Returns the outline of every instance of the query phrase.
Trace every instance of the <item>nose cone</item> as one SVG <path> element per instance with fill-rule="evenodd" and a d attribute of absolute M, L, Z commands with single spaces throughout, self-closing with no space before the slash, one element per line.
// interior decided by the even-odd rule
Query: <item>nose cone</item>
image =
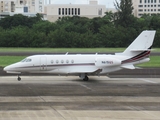
<path fill-rule="evenodd" d="M 8 73 L 17 73 L 15 74 L 19 73 L 18 74 L 21 72 L 17 72 L 15 68 L 15 64 L 11 64 L 13 65 L 6 66 L 3 70 L 7 72 Z"/>
<path fill-rule="evenodd" d="M 7 72 L 8 74 L 9 71 L 13 71 L 13 69 L 12 65 L 8 65 L 10 66 L 6 66 L 3 70 Z"/>
<path fill-rule="evenodd" d="M 9 67 L 7 66 L 2 70 L 4 71 L 8 71 L 9 69 Z"/>

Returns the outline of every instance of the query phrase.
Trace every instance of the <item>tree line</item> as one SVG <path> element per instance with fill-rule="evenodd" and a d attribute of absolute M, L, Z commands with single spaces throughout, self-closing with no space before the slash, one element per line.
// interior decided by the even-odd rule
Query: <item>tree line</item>
<path fill-rule="evenodd" d="M 105 17 L 98 17 L 91 19 L 84 17 L 75 16 L 71 17 L 64 17 L 60 19 L 53 23 L 48 21 L 43 21 L 41 18 L 42 16 L 38 14 L 34 17 L 29 17 L 19 14 L 12 16 L 8 16 L 0 20 L 0 47 L 41 47 L 64 48 L 84 48 L 107 47 L 125 47 L 129 45 L 143 30 L 156 30 L 157 32 L 154 43 L 154 47 L 160 47 L 160 15 L 155 15 L 151 16 L 146 14 L 139 18 L 134 17 L 132 14 L 133 7 L 132 6 L 131 0 L 121 0 L 121 3 L 116 2 L 115 4 L 117 11 L 116 13 L 106 12 Z"/>

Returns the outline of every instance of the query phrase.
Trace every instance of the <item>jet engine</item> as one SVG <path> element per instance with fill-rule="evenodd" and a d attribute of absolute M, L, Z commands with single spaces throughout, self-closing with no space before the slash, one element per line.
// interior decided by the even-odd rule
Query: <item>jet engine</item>
<path fill-rule="evenodd" d="M 95 62 L 95 66 L 99 68 L 109 67 L 121 65 L 121 61 L 115 58 L 101 57 L 97 57 L 99 58 L 96 58 Z"/>

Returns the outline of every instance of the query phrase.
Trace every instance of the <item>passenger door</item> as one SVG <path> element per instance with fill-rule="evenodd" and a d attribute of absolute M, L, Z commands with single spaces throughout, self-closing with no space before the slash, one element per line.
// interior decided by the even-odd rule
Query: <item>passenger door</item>
<path fill-rule="evenodd" d="M 40 60 L 40 70 L 43 71 L 47 70 L 47 58 L 45 57 L 41 57 Z"/>

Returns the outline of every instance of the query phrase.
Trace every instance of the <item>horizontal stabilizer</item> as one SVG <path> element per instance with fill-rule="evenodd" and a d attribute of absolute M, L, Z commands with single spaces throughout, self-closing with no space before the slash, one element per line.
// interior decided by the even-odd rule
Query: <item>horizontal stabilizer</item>
<path fill-rule="evenodd" d="M 142 69 L 144 68 L 138 67 L 134 67 L 137 69 Z"/>
<path fill-rule="evenodd" d="M 123 65 L 120 67 L 127 69 L 132 69 L 132 70 L 136 68 L 132 65 Z"/>

